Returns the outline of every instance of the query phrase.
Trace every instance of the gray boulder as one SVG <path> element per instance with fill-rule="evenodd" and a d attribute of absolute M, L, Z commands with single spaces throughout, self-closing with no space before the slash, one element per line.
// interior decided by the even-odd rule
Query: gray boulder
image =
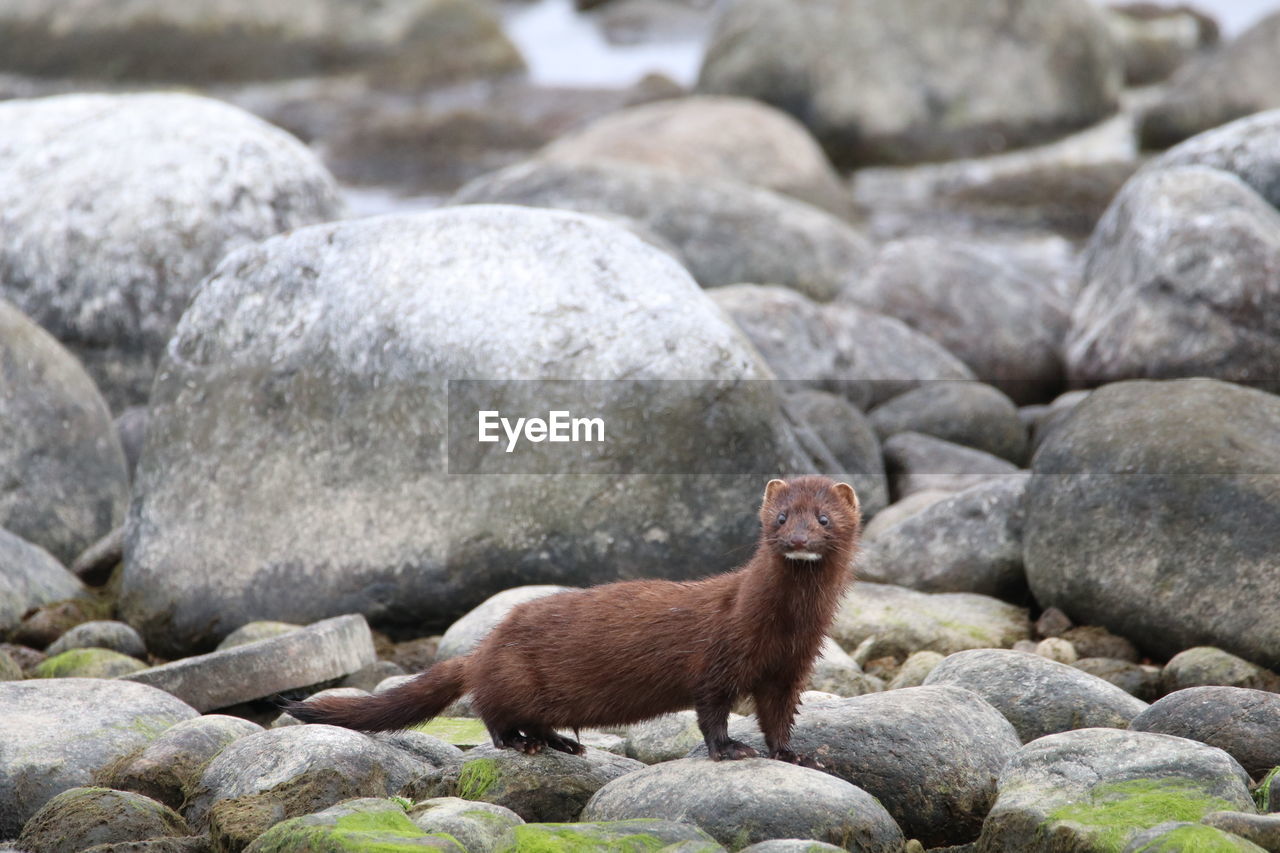
<path fill-rule="evenodd" d="M 1224 751 L 1185 739 L 1149 733 L 1092 728 L 1046 736 L 1018 750 L 1000 774 L 998 796 L 984 824 L 977 848 L 990 853 L 1047 853 L 1064 850 L 1122 850 L 1138 834 L 1168 820 L 1196 821 L 1215 810 L 1256 812 L 1248 790 L 1249 776 Z"/>
<path fill-rule="evenodd" d="M 733 181 L 690 177 L 647 166 L 602 162 L 562 163 L 533 160 L 472 180 L 454 195 L 452 204 L 514 204 L 626 217 L 637 222 L 671 244 L 694 277 L 704 287 L 747 282 L 787 286 L 818 300 L 832 300 L 870 260 L 871 248 L 865 237 L 843 220 L 807 204 L 764 189 Z"/>
<path fill-rule="evenodd" d="M 788 288 L 745 284 L 711 289 L 710 294 L 743 330 L 781 379 L 792 380 L 842 395 L 862 411 L 931 380 L 973 379 L 971 371 L 940 345 L 897 320 L 850 305 L 820 305 Z"/>
<path fill-rule="evenodd" d="M 292 0 L 267 4 L 249 4 L 215 0 L 187 0 L 177 5 L 157 0 L 136 0 L 125 10 L 102 0 L 7 3 L 0 17 L 0 38 L 9 46 L 2 60 L 4 70 L 44 76 L 199 82 L 306 76 L 347 71 L 364 71 L 383 81 L 419 85 L 466 76 L 505 73 L 522 69 L 524 64 L 489 6 L 475 0 L 405 0 L 392 4 L 358 7 L 334 0 Z"/>
<path fill-rule="evenodd" d="M 495 594 L 456 620 L 442 636 L 436 654 L 436 661 L 442 661 L 468 654 L 474 650 L 481 642 L 517 605 L 543 597 L 573 589 L 569 587 L 554 585 L 530 585 L 512 588 Z"/>
<path fill-rule="evenodd" d="M 1227 686 L 1254 689 L 1280 693 L 1280 674 L 1252 663 L 1238 656 L 1214 647 L 1199 646 L 1183 650 L 1171 658 L 1162 670 L 1162 682 L 1166 693 L 1193 687 L 1206 686 Z"/>
<path fill-rule="evenodd" d="M 873 582 L 893 584 L 927 592 L 968 592 L 1015 600 L 1027 594 L 1022 552 L 1025 494 L 1030 474 L 1020 474 L 982 483 L 935 502 L 893 526 L 879 529 L 864 537 L 858 561 L 858 576 Z"/>
<path fill-rule="evenodd" d="M 1024 743 L 1046 735 L 1080 728 L 1097 727 L 1127 728 L 1131 720 L 1148 708 L 1147 704 L 1108 682 L 1068 665 L 1038 655 L 1003 649 L 982 649 L 955 653 L 936 666 L 924 681 L 924 685 L 947 685 L 973 691 L 1001 712 L 1013 725 Z"/>
<path fill-rule="evenodd" d="M 814 770 L 763 758 L 716 762 L 703 759 L 685 759 L 655 765 L 617 779 L 600 789 L 582 810 L 583 821 L 606 821 L 653 818 L 694 823 L 722 844 L 734 849 L 772 838 L 804 838 L 839 843 L 872 853 L 897 853 L 904 842 L 902 831 L 884 807 L 865 791 L 845 781 Z"/>
<path fill-rule="evenodd" d="M 418 828 L 430 834 L 444 833 L 454 838 L 470 853 L 490 853 L 498 848 L 503 837 L 511 828 L 523 825 L 524 821 L 516 813 L 502 806 L 452 797 L 442 797 L 414 803 L 407 816 Z"/>
<path fill-rule="evenodd" d="M 48 655 L 53 656 L 70 649 L 87 648 L 101 648 L 108 649 L 137 658 L 145 659 L 146 649 L 142 639 L 132 627 L 124 623 L 111 620 L 99 620 L 79 624 L 65 633 L 45 650 Z"/>
<path fill-rule="evenodd" d="M 192 834 L 185 820 L 169 807 L 139 794 L 98 787 L 77 787 L 66 790 L 49 800 L 25 825 L 17 841 L 18 848 L 35 853 L 59 853 L 63 851 L 78 851 L 99 845 L 123 844 L 159 838 L 188 836 Z"/>
<path fill-rule="evenodd" d="M 0 527 L 8 531 L 0 541 L 6 564 L 14 566 L 14 577 L 9 580 L 15 599 L 0 595 L 0 625 L 9 620 L 10 600 L 33 607 L 49 599 L 35 600 L 59 590 L 75 595 L 65 579 L 56 581 L 47 560 L 14 543 L 13 535 L 42 548 L 66 565 L 122 521 L 130 494 L 124 456 L 103 399 L 80 363 L 48 334 L 7 301 L 17 274 L 6 271 L 0 286 L 0 396 L 0 427 L 6 439 L 0 445 L 0 469 L 6 472 L 0 487 Z M 12 182 L 0 179 L 0 230 L 8 236 L 0 249 L 0 269 L 8 269 L 6 253 L 23 244 L 21 237 L 5 225 L 5 194 Z M 0 176 L 5 173 L 4 137 L 12 125 L 3 118 L 4 104 L 0 104 Z"/>
<path fill-rule="evenodd" d="M 655 764 L 682 758 L 704 741 L 697 723 L 696 712 L 692 710 L 684 710 L 628 726 L 626 730 L 625 750 L 627 756 L 647 764 Z M 738 715 L 731 715 L 730 720 L 736 719 Z"/>
<path fill-rule="evenodd" d="M 1123 71 L 1102 14 L 1085 0 L 1053 0 L 1019 8 L 1015 27 L 1009 25 L 1007 9 L 978 0 L 937 5 L 926 0 L 910 0 L 887 7 L 872 0 L 850 0 L 802 7 L 784 0 L 736 0 L 718 17 L 701 71 L 698 91 L 751 96 L 785 109 L 806 123 L 839 167 L 878 162 L 901 163 L 969 156 L 1039 142 L 1097 122 L 1115 109 Z"/>
<path fill-rule="evenodd" d="M 109 649 L 97 648 L 77 648 L 49 656 L 33 669 L 33 676 L 43 678 L 112 678 L 129 675 L 147 669 L 146 664 L 133 657 Z"/>
<path fill-rule="evenodd" d="M 1161 682 L 1161 672 L 1159 667 L 1135 663 L 1125 660 L 1101 657 L 1081 657 L 1070 664 L 1075 668 L 1106 681 L 1145 702 L 1153 702 L 1162 695 Z"/>
<path fill-rule="evenodd" d="M 1273 558 L 1280 539 L 1280 499 L 1272 485 L 1280 467 L 1280 398 L 1210 379 L 1171 382 L 1123 382 L 1096 389 L 1045 441 L 1034 459 L 1027 500 L 1024 557 L 1029 586 L 1042 607 L 1057 606 L 1077 623 L 1100 625 L 1129 638 L 1147 653 L 1163 658 L 1195 645 L 1215 645 L 1266 666 L 1280 664 L 1280 566 Z"/>
<path fill-rule="evenodd" d="M 967 240 L 915 237 L 889 243 L 879 251 L 867 272 L 845 291 L 841 298 L 895 318 L 936 340 L 970 367 L 978 378 L 999 388 L 1019 403 L 1040 399 L 1058 389 L 1064 376 L 1059 349 L 1069 323 L 1070 303 L 1057 287 L 1046 265 L 1022 262 L 1016 254 Z"/>
<path fill-rule="evenodd" d="M 1018 465 L 1023 464 L 1027 449 L 1027 433 L 1018 416 L 1017 408 L 1010 399 L 994 387 L 978 382 L 936 382 L 927 384 L 897 396 L 872 410 L 868 418 L 882 440 L 902 432 L 917 432 L 989 453 Z"/>
<path fill-rule="evenodd" d="M 0 251 L 1 293 L 79 356 L 114 410 L 146 401 L 161 353 L 199 282 L 228 251 L 288 229 L 337 217 L 342 208 L 332 179 L 311 152 L 294 138 L 240 110 L 217 101 L 187 94 L 75 95 L 0 103 L 0 229 L 7 237 Z"/>
<path fill-rule="evenodd" d="M 305 228 L 230 255 L 199 292 L 173 339 L 155 386 L 148 446 L 140 463 L 126 538 L 121 611 L 161 655 L 212 644 L 238 625 L 255 618 L 307 622 L 338 612 L 361 612 L 377 623 L 423 630 L 443 627 L 495 591 L 544 580 L 583 586 L 640 574 L 679 577 L 731 568 L 755 536 L 755 512 L 765 480 L 809 467 L 772 384 L 772 375 L 745 338 L 673 259 L 612 224 L 581 214 L 515 207 L 470 206 Z M 476 441 L 478 409 L 543 416 L 559 400 L 608 424 L 607 449 L 600 443 L 530 443 L 508 454 L 505 443 Z"/>
<path fill-rule="evenodd" d="M 1125 185 L 1095 229 L 1085 253 L 1085 285 L 1074 307 L 1064 350 L 1069 377 L 1078 383 L 1097 384 L 1130 378 L 1204 376 L 1280 389 L 1274 366 L 1280 362 L 1280 317 L 1257 307 L 1280 295 L 1280 280 L 1273 272 L 1280 264 L 1280 212 L 1233 174 L 1203 166 L 1174 166 L 1141 171 Z"/>
<path fill-rule="evenodd" d="M 811 388 L 789 389 L 785 399 L 786 410 L 796 423 L 808 427 L 826 448 L 857 493 L 864 521 L 877 515 L 888 504 L 888 482 L 885 475 L 880 443 L 865 415 L 844 397 L 832 393 Z"/>
<path fill-rule="evenodd" d="M 1192 739 L 1224 750 L 1239 762 L 1252 777 L 1259 780 L 1271 769 L 1280 765 L 1280 694 L 1237 687 L 1197 687 L 1177 691 L 1162 698 L 1132 720 L 1130 729 L 1155 732 Z"/>
<path fill-rule="evenodd" d="M 1151 160 L 1145 168 L 1150 171 L 1183 166 L 1205 166 L 1234 174 L 1274 207 L 1280 208 L 1280 155 L 1276 152 L 1280 141 L 1280 108 L 1246 117 L 1196 135 Z"/>
<path fill-rule="evenodd" d="M 147 686 L 96 679 L 57 679 L 0 682 L 0 718 L 6 722 L 0 730 L 0 837 L 14 838 L 30 817 L 55 795 L 72 787 L 90 785 L 96 773 L 146 745 L 175 723 L 196 717 L 198 712 L 168 694 Z"/>
<path fill-rule="evenodd" d="M 1149 85 L 1165 79 L 1202 51 L 1216 46 L 1219 38 L 1219 28 L 1213 19 L 1193 6 L 1166 6 L 1145 2 L 1131 2 L 1106 7 L 1107 23 L 1123 56 L 1126 84 L 1132 86 Z"/>
<path fill-rule="evenodd" d="M 83 584 L 48 552 L 0 527 L 0 635 L 4 635 L 17 626 L 28 611 L 46 604 L 85 595 L 86 591 Z"/>
<path fill-rule="evenodd" d="M 898 501 L 920 491 L 941 491 L 960 492 L 981 484 L 1019 477 L 1020 473 L 1016 465 L 989 453 L 917 432 L 907 431 L 892 435 L 883 445 L 887 473 L 890 479 L 891 493 Z"/>

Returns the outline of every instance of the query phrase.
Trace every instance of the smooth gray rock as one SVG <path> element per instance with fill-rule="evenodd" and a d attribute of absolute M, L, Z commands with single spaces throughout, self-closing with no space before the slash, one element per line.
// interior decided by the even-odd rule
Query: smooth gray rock
<path fill-rule="evenodd" d="M 262 726 L 240 718 L 215 714 L 208 714 L 174 724 L 157 737 L 126 762 L 113 768 L 105 780 L 112 788 L 137 792 L 177 810 L 182 806 L 187 790 L 192 789 L 211 760 L 227 745 L 241 738 L 264 731 Z"/>
<path fill-rule="evenodd" d="M 1248 791 L 1248 774 L 1225 752 L 1189 740 L 1150 733 L 1091 728 L 1050 735 L 1026 745 L 1013 756 L 1000 774 L 998 796 L 983 826 L 977 849 L 991 853 L 1047 853 L 1059 850 L 1121 850 L 1138 833 L 1171 819 L 1195 820 L 1218 810 L 1256 811 Z"/>
<path fill-rule="evenodd" d="M 173 724 L 198 716 L 196 710 L 162 691 L 147 686 L 106 680 L 68 678 L 0 682 L 0 718 L 6 723 L 0 729 L 0 837 L 14 838 L 29 818 L 53 796 L 69 788 L 92 784 L 94 775 L 121 758 L 145 746 Z"/>
<path fill-rule="evenodd" d="M 981 381 L 996 386 L 1018 402 L 1028 402 L 1056 392 L 1064 378 L 1060 347 L 1069 323 L 1070 302 L 1054 285 L 1052 272 L 1043 265 L 1023 262 L 1013 253 L 968 241 L 930 237 L 913 237 L 888 243 L 879 251 L 867 272 L 842 294 L 842 299 L 895 318 L 937 341 L 963 361 Z"/>
<path fill-rule="evenodd" d="M 135 471 L 145 440 L 146 427 L 149 420 L 149 412 L 146 406 L 129 406 L 117 415 L 114 422 L 116 430 L 125 454 L 127 469 L 131 480 Z"/>
<path fill-rule="evenodd" d="M 1018 736 L 1007 720 L 974 693 L 953 687 L 927 686 L 801 705 L 793 736 L 793 749 L 814 756 L 829 772 L 865 790 L 883 804 L 905 833 L 931 847 L 973 841 L 994 798 L 998 773 L 1019 746 Z M 761 749 L 764 742 L 750 719 L 730 727 L 730 735 Z"/>
<path fill-rule="evenodd" d="M 614 111 L 580 129 L 565 134 L 539 153 L 540 158 L 559 162 L 577 163 L 597 161 L 631 163 L 665 169 L 695 180 L 709 178 L 735 180 L 799 199 L 844 218 L 852 212 L 853 198 L 808 130 L 789 114 L 750 98 L 687 95 Z"/>
<path fill-rule="evenodd" d="M 26 612 L 45 604 L 85 595 L 86 591 L 83 584 L 46 550 L 15 535 L 0 527 L 0 636 L 18 626 Z"/>
<path fill-rule="evenodd" d="M 1280 849 L 1280 815 L 1273 814 L 1257 815 L 1239 812 L 1212 812 L 1201 819 L 1203 824 L 1222 830 L 1249 841 L 1268 853 Z"/>
<path fill-rule="evenodd" d="M 1093 727 L 1127 728 L 1131 720 L 1147 709 L 1148 705 L 1108 682 L 1066 664 L 1037 655 L 1004 649 L 976 649 L 952 654 L 931 671 L 924 685 L 947 685 L 973 691 L 1002 713 L 1013 725 L 1024 743 L 1046 735 L 1074 729 Z"/>
<path fill-rule="evenodd" d="M 847 782 L 821 772 L 763 758 L 713 762 L 703 759 L 684 759 L 655 765 L 617 779 L 597 791 L 583 810 L 582 819 L 592 821 L 656 818 L 694 823 L 724 845 L 735 849 L 766 839 L 803 837 L 852 845 L 869 853 L 892 853 L 901 849 L 903 834 L 888 812 L 867 792 Z"/>
<path fill-rule="evenodd" d="M 773 192 L 734 181 L 687 177 L 651 167 L 616 163 L 588 162 L 571 164 L 533 160 L 472 180 L 452 197 L 451 204 L 513 204 L 624 216 L 637 221 L 674 246 L 693 277 L 706 288 L 743 282 L 782 285 L 823 301 L 833 299 L 871 259 L 868 240 L 848 223 L 817 208 Z"/>
<path fill-rule="evenodd" d="M 1027 432 L 1018 417 L 1017 408 L 1009 398 L 992 386 L 977 382 L 938 382 L 926 384 L 897 396 L 874 408 L 869 415 L 869 420 L 882 440 L 903 432 L 917 432 L 986 452 L 1020 466 L 1024 462 L 1027 452 Z"/>
<path fill-rule="evenodd" d="M 864 521 L 876 516 L 888 504 L 888 487 L 879 440 L 865 415 L 845 398 L 836 394 L 811 388 L 788 390 L 785 400 L 786 409 L 798 423 L 807 425 L 830 452 L 855 489 Z"/>
<path fill-rule="evenodd" d="M 626 755 L 646 764 L 655 764 L 682 758 L 704 740 L 697 723 L 696 712 L 692 710 L 684 710 L 628 726 L 626 732 Z M 738 715 L 731 715 L 730 720 L 736 719 Z"/>
<path fill-rule="evenodd" d="M 925 650 L 948 654 L 968 649 L 1009 647 L 1016 641 L 1029 638 L 1031 627 L 1027 610 L 988 596 L 969 593 L 924 593 L 898 586 L 866 582 L 855 584 L 845 596 L 831 629 L 831 635 L 843 648 L 854 649 L 867 639 L 875 639 L 866 656 L 872 658 L 890 655 L 903 659 L 915 652 Z"/>
<path fill-rule="evenodd" d="M 490 632 L 509 615 L 517 605 L 546 596 L 574 589 L 570 587 L 555 585 L 529 585 L 512 588 L 495 594 L 456 620 L 445 632 L 441 638 L 436 655 L 436 661 L 442 661 L 468 654 L 473 651 Z"/>
<path fill-rule="evenodd" d="M 1151 665 L 1142 665 L 1124 660 L 1100 657 L 1080 657 L 1069 665 L 1077 669 L 1104 680 L 1145 702 L 1153 702 L 1161 696 L 1161 673 L 1159 668 Z"/>
<path fill-rule="evenodd" d="M 1246 117 L 1196 135 L 1151 160 L 1146 167 L 1146 172 L 1183 166 L 1204 166 L 1234 174 L 1274 207 L 1280 208 L 1280 154 L 1276 153 L 1280 140 L 1280 108 Z"/>
<path fill-rule="evenodd" d="M 503 853 L 516 853 L 527 850 L 661 850 L 670 853 L 721 853 L 726 849 L 715 842 L 712 837 L 687 819 L 682 821 L 639 818 L 630 820 L 582 821 L 567 823 L 535 823 L 513 827 L 504 834 L 497 849 Z"/>
<path fill-rule="evenodd" d="M 1020 476 L 1018 467 L 1012 463 L 988 453 L 921 433 L 908 431 L 895 434 L 883 443 L 887 474 L 890 480 L 891 494 L 898 500 L 920 491 L 940 490 L 960 492 L 981 484 Z"/>
<path fill-rule="evenodd" d="M 1280 280 L 1273 272 L 1280 264 L 1280 212 L 1234 174 L 1204 166 L 1193 165 L 1144 170 L 1129 180 L 1101 219 L 1085 252 L 1084 286 L 1073 309 L 1064 351 L 1069 377 L 1078 384 L 1097 384 L 1125 379 L 1206 376 L 1280 391 L 1275 365 L 1280 362 L 1280 317 L 1257 307 L 1280 297 Z"/>
<path fill-rule="evenodd" d="M 809 677 L 806 690 L 819 692 L 840 697 L 851 697 L 884 690 L 884 682 L 879 678 L 866 674 L 858 663 L 833 640 L 828 636 L 824 641 Z"/>
<path fill-rule="evenodd" d="M 1280 694 L 1280 674 L 1259 666 L 1238 656 L 1217 648 L 1200 646 L 1186 649 L 1171 657 L 1162 671 L 1162 681 L 1165 693 L 1200 686 L 1227 686 L 1263 690 Z"/>
<path fill-rule="evenodd" d="M 48 655 L 53 656 L 70 649 L 85 648 L 105 648 L 137 658 L 145 658 L 146 649 L 141 637 L 132 627 L 122 622 L 106 620 L 81 623 L 65 633 L 45 650 Z"/>
<path fill-rule="evenodd" d="M 523 819 L 510 809 L 489 803 L 472 801 L 454 797 L 443 797 L 416 802 L 408 812 L 409 819 L 418 827 L 429 834 L 444 833 L 458 840 L 468 853 L 491 853 L 498 848 L 503 837 L 511 828 L 525 824 Z"/>
<path fill-rule="evenodd" d="M 1126 84 L 1130 86 L 1148 85 L 1166 79 L 1180 67 L 1201 52 L 1217 46 L 1219 31 L 1217 22 L 1194 6 L 1162 6 L 1150 3 L 1132 2 L 1106 7 L 1107 23 L 1123 57 Z"/>
<path fill-rule="evenodd" d="M 877 538 L 883 533 L 924 510 L 934 503 L 952 496 L 952 492 L 940 490 L 927 490 L 913 493 L 891 504 L 864 525 L 862 539 L 864 544 Z"/>
<path fill-rule="evenodd" d="M 932 651 L 921 651 L 913 653 L 904 661 L 886 687 L 887 691 L 910 687 L 922 686 L 930 672 L 945 659 L 945 655 Z"/>
<path fill-rule="evenodd" d="M 746 339 L 672 258 L 602 219 L 569 212 L 475 205 L 311 227 L 232 253 L 202 287 L 175 334 L 155 387 L 147 449 L 139 467 L 126 541 L 120 610 L 160 655 L 210 646 L 244 621 L 267 618 L 306 623 L 339 612 L 363 612 L 374 624 L 424 631 L 441 629 L 491 594 L 522 583 L 591 584 L 656 572 L 676 579 L 732 568 L 755 537 L 756 509 L 766 480 L 810 467 L 778 400 L 773 376 Z M 607 443 L 505 445 L 476 442 L 477 410 L 490 406 L 542 417 L 562 394 L 608 425 Z M 653 406 L 671 415 L 649 418 Z"/>
<path fill-rule="evenodd" d="M 265 4 L 249 4 L 217 0 L 186 0 L 178 5 L 156 0 L 136 0 L 125 11 L 110 2 L 65 0 L 7 3 L 0 17 L 0 37 L 10 46 L 0 63 L 5 70 L 44 76 L 202 82 L 282 77 L 302 77 L 356 71 L 367 73 L 382 81 L 417 86 L 468 76 L 489 76 L 523 69 L 519 53 L 504 35 L 494 10 L 476 0 L 406 0 L 384 5 L 354 6 L 335 0 L 294 0 Z"/>
<path fill-rule="evenodd" d="M 280 636 L 301 629 L 302 625 L 291 623 L 267 620 L 259 620 L 244 624 L 227 635 L 217 646 L 217 650 L 221 651 L 261 640 Z"/>
<path fill-rule="evenodd" d="M 301 629 L 251 643 L 175 661 L 125 676 L 129 680 L 151 685 L 169 692 L 202 711 L 225 707 L 338 678 L 356 671 L 377 659 L 371 633 L 363 616 L 354 614 L 324 620 Z"/>
<path fill-rule="evenodd" d="M 18 274 L 6 271 L 0 289 L 0 430 L 6 438 L 0 446 L 0 469 L 6 473 L 0 485 L 0 527 L 47 551 L 65 565 L 123 521 L 129 495 L 124 456 L 105 402 L 79 362 L 53 338 L 4 298 L 15 296 L 12 285 Z M 6 226 L 5 195 L 13 182 L 0 179 L 0 232 L 7 236 L 0 248 L 0 270 L 6 270 L 7 253 L 24 244 L 19 232 Z M 0 178 L 6 173 L 5 134 L 11 131 L 0 103 Z M 42 561 L 29 554 L 20 561 L 12 552 L 17 546 L 7 543 L 5 560 L 30 566 Z M 49 570 L 29 568 L 18 571 L 32 583 L 32 571 L 48 577 Z M 0 615 L 10 608 L 0 604 Z"/>
<path fill-rule="evenodd" d="M 1020 474 L 982 483 L 938 501 L 891 527 L 878 529 L 873 536 L 864 536 L 857 564 L 859 577 L 878 583 L 890 583 L 927 592 L 964 592 L 984 594 L 1010 600 L 1025 598 L 1027 589 L 1022 554 L 1025 494 L 1030 475 Z"/>
<path fill-rule="evenodd" d="M 972 371 L 940 345 L 897 320 L 847 304 L 820 305 L 789 288 L 745 284 L 711 289 L 711 296 L 744 331 L 780 379 L 793 380 L 840 394 L 864 412 L 877 404 L 931 380 L 973 379 Z"/>
<path fill-rule="evenodd" d="M 462 757 L 421 775 L 406 789 L 405 795 L 417 800 L 448 796 L 496 804 L 511 810 L 527 821 L 560 822 L 577 820 L 585 805 L 594 793 L 611 781 L 644 768 L 640 761 L 589 747 L 582 756 L 547 750 L 532 756 L 509 749 L 500 749 L 484 744 L 468 750 Z"/>
<path fill-rule="evenodd" d="M 1259 780 L 1271 769 L 1280 765 L 1280 694 L 1237 687 L 1196 687 L 1177 691 L 1162 698 L 1132 720 L 1130 728 L 1137 731 L 1150 731 L 1192 739 L 1224 750 L 1239 762 L 1252 777 Z"/>
<path fill-rule="evenodd" d="M 286 230 L 338 217 L 342 208 L 334 182 L 315 156 L 296 139 L 241 110 L 211 99 L 176 93 L 120 95 L 71 95 L 0 103 L 0 229 L 7 237 L 0 249 L 1 294 L 55 336 L 81 360 L 114 410 L 146 401 L 161 353 L 200 281 L 228 251 Z M 98 531 L 95 540 L 121 520 Z"/>
<path fill-rule="evenodd" d="M 1123 382 L 1096 389 L 1044 443 L 1033 461 L 1024 538 L 1025 565 L 1030 588 L 1042 607 L 1057 606 L 1077 623 L 1100 625 L 1129 638 L 1149 655 L 1165 657 L 1192 646 L 1212 644 L 1264 665 L 1280 665 L 1280 566 L 1273 558 L 1280 536 L 1280 497 L 1273 486 L 1280 469 L 1280 398 L 1210 379 L 1169 382 Z"/>
<path fill-rule="evenodd" d="M 887 7 L 872 0 L 854 0 L 799 6 L 786 0 L 734 0 L 717 19 L 699 76 L 698 91 L 751 96 L 783 108 L 806 122 L 838 166 L 849 167 L 875 162 L 903 163 L 978 155 L 1043 141 L 1098 121 L 1115 109 L 1122 76 L 1121 61 L 1101 13 L 1085 0 L 1046 0 L 1020 9 L 1012 26 L 1006 9 L 978 0 L 939 5 L 925 0 L 908 0 Z"/>
<path fill-rule="evenodd" d="M 756 843 L 742 849 L 739 853 L 836 853 L 846 848 L 833 844 L 803 839 L 773 839 Z"/>
<path fill-rule="evenodd" d="M 474 853 L 456 839 L 444 833 L 428 833 L 410 820 L 401 801 L 367 796 L 349 799 L 326 808 L 291 818 L 267 827 L 255 838 L 238 838 L 236 848 L 251 853 L 305 853 L 322 850 L 373 850 L 390 848 L 400 851 L 439 851 L 443 853 Z"/>
<path fill-rule="evenodd" d="M 415 729 L 396 731 L 375 733 L 371 735 L 377 741 L 408 753 L 433 766 L 440 766 L 448 762 L 461 758 L 464 751 L 440 738 Z"/>
<path fill-rule="evenodd" d="M 155 838 L 188 836 L 192 834 L 185 820 L 169 807 L 140 794 L 97 787 L 75 787 L 64 791 L 51 799 L 27 821 L 17 841 L 19 847 L 32 853 L 59 853 L 63 851 L 80 851 L 97 845 L 144 841 Z"/>
<path fill-rule="evenodd" d="M 96 586 L 109 582 L 114 571 L 123 560 L 124 526 L 120 525 L 79 554 L 72 563 L 70 567 L 71 572 L 87 583 Z"/>

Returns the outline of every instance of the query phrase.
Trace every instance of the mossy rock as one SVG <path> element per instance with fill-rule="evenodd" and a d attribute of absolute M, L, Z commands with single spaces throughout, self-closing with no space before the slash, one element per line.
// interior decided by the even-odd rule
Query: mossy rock
<path fill-rule="evenodd" d="M 181 816 L 162 804 L 136 793 L 97 787 L 75 787 L 67 790 L 49 800 L 26 824 L 17 842 L 18 849 L 43 853 L 47 851 L 76 851 L 100 844 L 143 841 L 154 838 L 191 835 L 190 828 Z"/>
<path fill-rule="evenodd" d="M 618 821 L 569 823 L 532 823 L 514 827 L 499 844 L 494 853 L 589 853 L 593 851 L 608 851 L 612 853 L 651 853 L 677 844 L 684 845 L 694 843 L 695 847 L 681 846 L 686 850 L 723 850 L 712 837 L 693 825 L 658 819 L 635 819 Z"/>
<path fill-rule="evenodd" d="M 41 678 L 83 677 L 94 678 L 112 678 L 146 669 L 146 664 L 119 652 L 102 648 L 78 648 L 66 651 L 46 659 L 35 668 L 34 675 Z"/>
<path fill-rule="evenodd" d="M 466 853 L 466 849 L 455 839 L 445 834 L 429 834 L 411 822 L 399 800 L 363 798 L 346 801 L 320 812 L 298 817 L 276 824 L 246 848 L 246 853 L 337 853 L 341 851 L 370 851 L 374 853 L 389 853 L 430 850 Z"/>
<path fill-rule="evenodd" d="M 484 724 L 480 719 L 460 717 L 438 717 L 413 728 L 414 730 L 435 736 L 459 748 L 466 749 L 488 743 L 492 741 Z"/>
<path fill-rule="evenodd" d="M 1139 835 L 1123 848 L 1123 853 L 1265 853 L 1265 849 L 1250 841 L 1217 828 L 1196 823 L 1175 822 L 1158 826 Z"/>
<path fill-rule="evenodd" d="M 522 818 L 509 809 L 491 803 L 475 802 L 455 797 L 440 797 L 418 802 L 409 809 L 409 817 L 419 828 L 428 833 L 446 834 L 456 839 L 469 851 L 492 851 L 511 829 L 524 823 Z"/>

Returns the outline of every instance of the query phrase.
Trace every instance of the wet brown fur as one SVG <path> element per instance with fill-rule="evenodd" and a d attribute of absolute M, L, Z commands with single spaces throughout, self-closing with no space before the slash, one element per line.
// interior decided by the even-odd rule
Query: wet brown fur
<path fill-rule="evenodd" d="M 853 489 L 821 476 L 769 482 L 760 511 L 762 530 L 754 557 L 739 570 L 694 582 L 646 580 L 615 583 L 541 598 L 517 606 L 470 655 L 437 664 L 408 683 L 372 697 L 320 699 L 291 706 L 289 712 L 300 719 L 370 731 L 402 728 L 432 718 L 465 692 L 473 693 L 473 707 L 486 724 L 495 745 L 535 753 L 545 746 L 572 753 L 582 753 L 581 744 L 553 732 L 557 729 L 629 724 L 693 706 L 712 759 L 749 757 L 755 750 L 727 737 L 729 708 L 741 697 L 752 697 L 771 758 L 813 764 L 790 750 L 790 735 L 798 700 L 851 575 L 851 563 L 860 530 L 860 513 Z M 804 549 L 821 555 L 815 562 L 787 559 L 784 553 Z"/>

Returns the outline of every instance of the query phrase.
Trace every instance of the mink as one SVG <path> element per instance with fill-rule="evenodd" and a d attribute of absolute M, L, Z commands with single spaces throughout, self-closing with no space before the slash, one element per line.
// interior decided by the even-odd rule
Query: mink
<path fill-rule="evenodd" d="M 852 562 L 862 523 L 855 490 L 822 476 L 769 481 L 760 510 L 761 531 L 753 558 L 740 569 L 697 581 L 636 580 L 559 593 L 517 605 L 471 654 L 439 663 L 403 685 L 369 697 L 325 697 L 286 706 L 289 714 L 304 722 L 329 724 L 367 731 L 399 729 L 427 721 L 468 691 L 495 745 L 534 754 L 546 747 L 573 754 L 584 752 L 582 744 L 553 730 L 631 724 L 692 706 L 712 760 L 754 757 L 756 750 L 728 737 L 728 715 L 737 700 L 751 696 L 770 758 L 817 767 L 816 761 L 791 751 L 790 739 L 799 697 L 852 574 Z"/>

